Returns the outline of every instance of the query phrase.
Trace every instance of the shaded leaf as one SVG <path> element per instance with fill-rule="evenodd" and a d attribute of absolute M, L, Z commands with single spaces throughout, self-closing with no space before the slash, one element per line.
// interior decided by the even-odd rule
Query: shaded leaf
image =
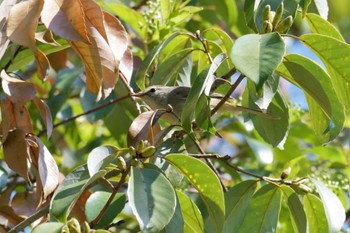
<path fill-rule="evenodd" d="M 316 196 L 312 194 L 308 194 L 304 196 L 304 200 L 303 202 L 306 215 L 308 223 L 308 231 L 311 233 L 317 233 L 322 232 L 326 229 L 330 229 L 328 227 L 327 219 L 323 206 L 322 201 Z"/>
<path fill-rule="evenodd" d="M 86 27 L 85 22 L 84 13 L 82 3 L 78 0 L 72 0 L 68 1 L 64 0 L 45 0 L 41 14 L 41 19 L 47 28 L 51 30 L 62 38 L 66 39 L 70 41 L 83 41 L 89 43 L 90 41 L 88 36 Z"/>
<path fill-rule="evenodd" d="M 79 198 L 84 192 L 88 186 L 95 182 L 106 174 L 106 171 L 103 170 L 96 173 L 91 177 L 90 177 L 86 166 L 79 167 L 69 174 L 66 177 L 62 182 L 56 191 L 51 201 L 50 214 L 51 218 L 57 220 L 61 222 L 66 222 L 68 216 L 72 210 L 73 207 Z"/>
<path fill-rule="evenodd" d="M 257 84 L 259 88 L 272 74 L 277 67 L 282 61 L 282 58 L 285 53 L 285 45 L 283 40 L 278 33 L 270 33 L 268 34 L 259 35 L 257 34 L 251 34 L 245 35 L 237 39 L 234 44 L 231 51 L 230 57 L 233 63 L 238 70 Z"/>
<path fill-rule="evenodd" d="M 8 174 L 5 169 L 2 168 L 4 167 L 0 167 L 0 187 L 1 191 L 7 184 L 8 176 Z"/>
<path fill-rule="evenodd" d="M 43 81 L 46 81 L 48 70 L 49 72 L 50 65 L 48 59 L 45 54 L 41 51 L 39 50 L 35 50 L 34 55 L 34 56 L 36 60 L 37 66 L 37 74 L 39 78 Z"/>
<path fill-rule="evenodd" d="M 25 219 L 22 217 L 17 215 L 12 208 L 13 207 L 7 206 L 1 206 L 0 211 L 0 216 L 2 216 L 8 221 L 14 225 L 16 225 L 23 221 Z"/>
<path fill-rule="evenodd" d="M 329 189 L 323 184 L 315 179 L 311 178 L 311 180 L 315 185 L 318 192 L 321 198 L 324 208 L 325 212 L 328 222 L 328 226 L 329 232 L 337 232 L 341 229 L 346 218 L 345 214 L 345 210 L 342 204 L 337 196 Z"/>
<path fill-rule="evenodd" d="M 303 206 L 300 201 L 298 196 L 294 191 L 293 189 L 287 186 L 283 185 L 281 188 L 282 193 L 288 205 L 288 208 L 291 214 L 293 222 L 296 227 L 295 231 L 298 233 L 306 233 L 307 231 L 307 220 L 305 212 Z"/>
<path fill-rule="evenodd" d="M 236 232 L 241 224 L 242 224 L 248 208 L 249 202 L 255 191 L 257 186 L 257 182 L 253 180 L 248 180 L 240 183 L 229 189 L 229 191 L 225 193 L 225 211 L 226 209 L 225 217 L 225 221 L 223 229 L 223 233 L 227 233 Z"/>
<path fill-rule="evenodd" d="M 85 206 L 85 214 L 87 219 L 85 219 L 89 222 L 93 221 L 99 214 L 107 202 L 111 195 L 111 193 L 103 191 L 99 191 L 92 193 L 87 200 Z M 105 228 L 111 224 L 118 214 L 123 210 L 125 203 L 126 199 L 125 194 L 121 193 L 117 193 L 113 199 L 111 203 L 107 209 L 104 215 L 99 222 L 94 228 L 97 229 L 101 228 Z"/>
<path fill-rule="evenodd" d="M 182 212 L 180 208 L 180 204 L 179 199 L 177 194 L 176 201 L 176 205 L 174 214 L 169 223 L 169 224 L 166 225 L 164 229 L 165 229 L 166 233 L 171 233 L 184 232 L 184 224 L 185 224 Z M 167 178 L 169 178 L 168 174 L 167 176 L 166 174 Z M 178 191 L 176 190 L 176 195 Z"/>
<path fill-rule="evenodd" d="M 90 176 L 92 176 L 98 172 L 103 169 L 113 161 L 118 155 L 118 148 L 114 146 L 100 146 L 96 148 L 95 148 L 89 153 L 87 161 L 87 165 L 89 172 Z"/>
<path fill-rule="evenodd" d="M 258 232 L 262 233 L 267 232 L 276 232 L 277 228 L 278 218 L 279 213 L 281 204 L 281 199 L 282 195 L 281 190 L 277 187 L 271 184 L 267 184 L 258 190 L 250 201 L 248 210 L 243 223 L 240 227 L 238 232 Z"/>
<path fill-rule="evenodd" d="M 222 188 L 217 176 L 215 174 L 205 163 L 198 159 L 182 154 L 170 154 L 164 157 L 170 164 L 177 168 L 180 172 L 184 174 L 189 181 L 198 191 L 202 199 L 206 206 L 210 216 L 216 226 L 217 232 L 221 232 L 223 226 L 225 209 L 224 202 L 224 197 Z"/>
<path fill-rule="evenodd" d="M 165 177 L 160 170 L 153 168 L 142 168 L 132 167 L 127 194 L 129 199 L 129 204 L 139 223 L 140 227 L 143 232 L 158 232 L 168 224 L 174 214 L 176 203 L 176 199 L 175 192 L 169 181 Z"/>
<path fill-rule="evenodd" d="M 7 163 L 8 167 L 18 174 L 28 182 L 29 182 L 28 172 L 27 157 L 28 157 L 27 150 L 27 144 L 25 138 L 25 133 L 24 131 L 20 129 L 16 129 L 16 130 L 9 132 L 6 140 L 3 144 L 3 150 L 5 162 Z"/>
<path fill-rule="evenodd" d="M 12 208 L 16 214 L 22 217 L 28 217 L 37 211 L 39 207 L 37 202 L 36 199 L 37 193 L 35 188 L 33 191 L 27 192 L 29 191 L 16 192 L 12 199 L 10 204 Z"/>
<path fill-rule="evenodd" d="M 50 110 L 48 106 L 44 101 L 37 97 L 35 97 L 33 102 L 38 110 L 41 117 L 46 127 L 47 135 L 48 139 L 51 136 L 53 128 L 53 121 L 52 116 Z"/>
<path fill-rule="evenodd" d="M 13 5 L 17 3 L 17 0 L 5 0 L 0 3 L 0 60 L 1 60 L 4 54 L 10 41 L 7 36 L 6 31 L 6 26 L 7 18 L 9 14 L 10 10 Z"/>
<path fill-rule="evenodd" d="M 19 79 L 13 78 L 6 73 L 5 70 L 2 70 L 1 73 L 2 82 L 2 86 L 3 90 L 13 103 L 16 103 L 20 105 L 24 105 L 26 102 L 31 100 L 35 97 L 36 91 L 35 85 L 32 83 L 23 81 Z"/>
<path fill-rule="evenodd" d="M 54 36 L 51 30 L 45 29 L 47 30 L 36 32 L 35 35 L 35 39 L 43 43 L 48 44 L 55 46 L 60 46 L 60 44 L 55 41 Z"/>
<path fill-rule="evenodd" d="M 284 62 L 280 64 L 276 71 L 277 72 L 286 79 L 299 87 L 313 99 L 307 98 L 310 110 L 310 114 L 312 118 L 315 131 L 320 135 L 330 133 L 326 139 L 326 141 L 333 140 L 340 132 L 342 130 L 345 118 L 344 113 L 344 108 L 342 104 L 338 99 L 336 90 L 334 89 L 330 78 L 324 70 L 314 62 L 306 58 L 296 54 L 290 54 L 285 57 Z"/>
<path fill-rule="evenodd" d="M 43 190 L 43 196 L 45 200 L 51 193 L 53 193 L 58 186 L 59 182 L 59 173 L 57 165 L 50 152 L 38 137 L 36 137 L 36 139 L 39 149 L 38 165 L 38 169 Z"/>
<path fill-rule="evenodd" d="M 186 195 L 180 191 L 177 190 L 176 192 L 180 206 L 182 215 L 183 216 L 184 226 L 184 231 L 182 232 L 194 232 L 192 233 L 199 232 L 204 232 L 204 228 L 202 216 L 200 211 L 194 202 Z"/>
<path fill-rule="evenodd" d="M 65 224 L 64 223 L 52 222 L 47 222 L 49 223 L 44 223 L 39 225 L 33 229 L 32 233 L 40 233 L 44 232 L 57 233 L 61 233 L 63 228 L 64 228 Z"/>

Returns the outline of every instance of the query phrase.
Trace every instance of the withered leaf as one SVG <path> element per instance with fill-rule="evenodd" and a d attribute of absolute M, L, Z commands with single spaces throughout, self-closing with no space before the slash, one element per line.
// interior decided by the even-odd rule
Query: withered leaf
<path fill-rule="evenodd" d="M 20 129 L 16 129 L 16 130 L 9 132 L 9 133 L 6 140 L 3 145 L 4 158 L 6 163 L 7 163 L 8 167 L 18 174 L 28 182 L 29 181 L 28 174 L 27 155 L 28 157 L 27 150 L 27 144 L 25 138 L 25 133 L 24 131 Z"/>
<path fill-rule="evenodd" d="M 35 96 L 34 101 L 35 105 L 39 112 L 41 117 L 43 120 L 45 124 L 48 138 L 51 136 L 53 128 L 53 122 L 51 113 L 49 108 L 45 102 L 39 98 Z"/>
<path fill-rule="evenodd" d="M 122 73 L 128 82 L 129 83 L 130 83 L 132 75 L 133 69 L 133 57 L 130 49 L 128 48 L 125 52 L 120 62 L 119 67 L 120 72 Z"/>
<path fill-rule="evenodd" d="M 51 30 L 57 35 L 65 39 L 72 41 L 83 41 L 87 43 L 90 43 L 87 32 L 83 8 L 79 0 L 45 0 L 42 12 L 41 13 L 41 19 L 47 28 Z"/>

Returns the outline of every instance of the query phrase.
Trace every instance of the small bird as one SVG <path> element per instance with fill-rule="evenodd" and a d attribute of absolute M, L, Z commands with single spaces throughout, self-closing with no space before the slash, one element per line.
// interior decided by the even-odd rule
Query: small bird
<path fill-rule="evenodd" d="M 143 101 L 153 110 L 160 109 L 164 110 L 169 109 L 169 104 L 171 107 L 171 112 L 162 114 L 162 118 L 171 124 L 178 125 L 180 124 L 181 115 L 184 107 L 185 103 L 190 91 L 190 87 L 180 86 L 158 86 L 149 86 L 143 91 L 133 94 L 133 96 L 139 97 Z M 236 105 L 232 102 L 232 98 L 231 101 L 226 101 L 224 105 L 221 107 L 220 111 L 230 111 L 252 113 L 252 114 L 261 115 L 268 117 L 269 114 L 265 113 L 261 111 L 241 106 Z M 210 102 L 211 108 L 214 108 L 220 101 L 224 96 L 216 93 L 212 93 L 210 96 Z"/>

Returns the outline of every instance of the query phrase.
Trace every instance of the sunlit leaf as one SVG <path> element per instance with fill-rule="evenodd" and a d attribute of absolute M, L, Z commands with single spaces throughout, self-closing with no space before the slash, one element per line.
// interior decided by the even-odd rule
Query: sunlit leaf
<path fill-rule="evenodd" d="M 316 196 L 312 194 L 308 194 L 304 196 L 304 202 L 303 202 L 306 215 L 308 223 L 308 229 L 310 233 L 317 233 L 325 231 L 325 229 L 329 229 L 328 226 L 327 219 L 323 206 L 322 201 Z"/>
<path fill-rule="evenodd" d="M 278 33 L 272 33 L 268 34 L 264 34 L 260 35 L 256 34 L 251 34 L 245 35 L 241 37 L 236 40 L 231 52 L 230 57 L 233 63 L 238 70 L 253 81 L 260 87 L 261 87 L 264 82 L 271 76 L 273 72 L 282 61 L 282 58 L 285 53 L 285 45 L 283 40 Z"/>
<path fill-rule="evenodd" d="M 154 167 L 150 168 L 142 168 L 132 167 L 127 194 L 129 199 L 129 203 L 134 214 L 135 214 L 140 227 L 143 232 L 158 232 L 168 224 L 174 214 L 176 203 L 176 199 L 175 192 L 170 183 L 162 173 L 162 172 Z"/>
<path fill-rule="evenodd" d="M 197 189 L 201 196 L 203 201 L 206 206 L 210 216 L 214 223 L 218 232 L 221 232 L 223 226 L 225 209 L 223 191 L 220 183 L 217 176 L 215 174 L 205 163 L 195 158 L 182 154 L 168 154 L 165 158 L 169 163 L 175 167 L 184 174 L 191 184 Z"/>
<path fill-rule="evenodd" d="M 341 41 L 345 42 L 343 37 L 336 27 L 334 26 L 329 22 L 318 15 L 313 13 L 308 13 L 305 15 L 305 19 L 309 26 L 312 32 L 315 33 L 321 34 L 326 36 L 330 36 L 335 38 Z"/>
<path fill-rule="evenodd" d="M 328 222 L 328 226 L 329 232 L 337 232 L 341 229 L 346 218 L 344 208 L 338 197 L 329 189 L 323 184 L 319 181 L 315 179 L 311 178 L 311 180 L 315 185 L 318 192 L 321 198 L 324 208 L 325 212 Z"/>
<path fill-rule="evenodd" d="M 245 216 L 244 221 L 240 226 L 238 233 L 255 232 L 261 232 L 259 233 L 268 232 L 276 232 L 277 228 L 278 218 L 281 204 L 281 200 L 282 194 L 280 189 L 274 185 L 268 184 L 258 190 L 250 201 L 246 216 Z"/>

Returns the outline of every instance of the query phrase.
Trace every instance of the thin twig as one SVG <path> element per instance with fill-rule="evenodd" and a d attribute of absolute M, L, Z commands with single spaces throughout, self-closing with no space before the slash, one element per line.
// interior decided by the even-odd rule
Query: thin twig
<path fill-rule="evenodd" d="M 44 216 L 49 213 L 49 211 L 50 205 L 48 204 L 42 208 L 40 209 L 32 215 L 27 218 L 11 229 L 8 233 L 16 233 L 22 231 L 23 229 L 31 224 L 40 218 Z"/>
<path fill-rule="evenodd" d="M 204 51 L 207 55 L 211 65 L 213 62 L 213 60 L 210 54 L 208 47 L 207 42 L 201 35 L 199 30 L 197 30 L 195 34 L 196 38 L 201 42 L 204 48 Z"/>
<path fill-rule="evenodd" d="M 211 115 L 214 115 L 220 108 L 230 97 L 234 91 L 238 86 L 243 79 L 244 79 L 244 75 L 242 74 L 241 74 L 233 85 L 232 84 L 229 90 L 226 94 L 220 101 L 211 111 Z"/>
<path fill-rule="evenodd" d="M 121 186 L 125 183 L 127 175 L 129 174 L 131 166 L 131 164 L 129 164 L 125 170 L 122 174 L 122 175 L 118 184 L 113 190 L 110 197 L 109 198 L 103 208 L 95 219 L 91 222 L 90 226 L 93 227 L 97 225 L 105 213 L 112 202 L 114 198 Z"/>

